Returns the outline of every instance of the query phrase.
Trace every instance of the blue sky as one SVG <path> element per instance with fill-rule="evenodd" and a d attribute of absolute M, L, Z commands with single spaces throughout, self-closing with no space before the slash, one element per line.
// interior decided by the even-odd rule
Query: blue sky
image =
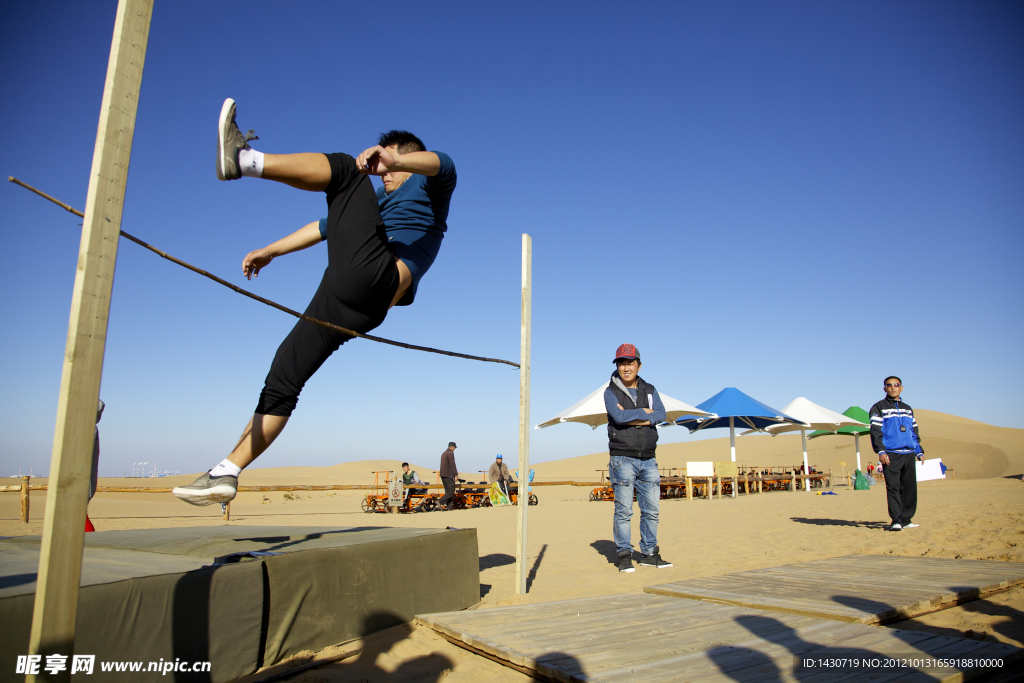
<path fill-rule="evenodd" d="M 1022 428 L 1024 267 L 1024 6 L 1016 2 L 276 3 L 158 2 L 149 41 L 122 228 L 168 252 L 285 305 L 304 309 L 326 266 L 325 248 L 315 248 L 277 260 L 249 284 L 239 275 L 242 256 L 325 214 L 323 197 L 263 181 L 217 182 L 214 171 L 216 117 L 225 96 L 238 100 L 240 127 L 257 129 L 261 152 L 362 151 L 383 129 L 406 128 L 453 157 L 460 175 L 444 244 L 412 307 L 396 309 L 375 333 L 403 341 L 517 361 L 519 350 L 520 235 L 527 231 L 534 240 L 532 423 L 547 419 L 608 380 L 617 344 L 633 341 L 645 360 L 641 375 L 665 393 L 695 405 L 730 385 L 778 408 L 800 395 L 838 411 L 878 400 L 884 375 L 902 375 L 910 405 Z M 181 472 L 207 469 L 227 454 L 255 405 L 270 359 L 294 320 L 121 241 L 103 374 L 102 475 L 120 474 L 138 460 Z M 518 373 L 512 368 L 408 351 L 357 340 L 346 344 L 307 385 L 288 430 L 256 466 L 319 465 L 389 456 L 434 466 L 449 439 L 458 441 L 461 468 L 481 469 L 498 453 L 517 453 Z M 116 4 L 6 2 L 0 10 L 1 170 L 83 209 Z M 4 260 L 0 474 L 48 470 L 79 233 L 79 219 L 7 182 L 0 191 Z M 530 433 L 535 462 L 605 450 L 604 431 L 564 425 Z M 682 428 L 662 431 L 662 442 L 692 439 Z"/>

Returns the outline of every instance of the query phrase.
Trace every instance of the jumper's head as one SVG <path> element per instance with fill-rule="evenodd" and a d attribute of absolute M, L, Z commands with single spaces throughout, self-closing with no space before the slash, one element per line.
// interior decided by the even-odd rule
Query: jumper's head
<path fill-rule="evenodd" d="M 413 152 L 426 151 L 425 145 L 418 137 L 408 131 L 400 130 L 392 130 L 381 134 L 377 144 L 394 154 L 407 154 Z M 381 176 L 386 192 L 390 194 L 397 189 L 413 174 L 406 172 L 388 172 Z"/>

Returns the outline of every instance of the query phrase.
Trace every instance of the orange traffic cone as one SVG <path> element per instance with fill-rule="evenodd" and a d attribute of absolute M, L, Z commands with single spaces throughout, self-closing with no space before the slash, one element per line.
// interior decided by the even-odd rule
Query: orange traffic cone
<path fill-rule="evenodd" d="M 94 532 L 96 531 L 94 526 L 89 518 L 87 513 L 85 524 L 85 532 Z"/>

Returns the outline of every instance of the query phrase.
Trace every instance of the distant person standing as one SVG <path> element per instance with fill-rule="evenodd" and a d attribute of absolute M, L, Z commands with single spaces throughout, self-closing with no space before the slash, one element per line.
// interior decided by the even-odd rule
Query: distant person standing
<path fill-rule="evenodd" d="M 617 551 L 617 565 L 620 572 L 633 572 L 630 522 L 632 518 L 634 491 L 640 508 L 640 566 L 659 568 L 673 567 L 671 563 L 662 560 L 657 542 L 657 529 L 659 517 L 660 475 L 655 455 L 658 437 L 656 425 L 666 419 L 666 411 L 657 390 L 637 375 L 641 366 L 640 355 L 633 344 L 623 344 L 618 347 L 614 361 L 616 367 L 604 396 L 608 420 L 609 454 L 609 478 L 613 486 L 615 502 L 613 525 L 613 533 Z"/>
<path fill-rule="evenodd" d="M 94 532 L 95 528 L 88 516 L 88 504 L 93 498 L 96 492 L 98 484 L 98 465 L 100 454 L 100 441 L 98 429 L 98 424 L 101 419 L 105 406 L 104 402 L 98 399 L 97 404 L 96 426 L 92 456 L 90 482 L 87 505 L 85 527 L 85 532 Z"/>
<path fill-rule="evenodd" d="M 442 509 L 451 509 L 455 490 L 455 482 L 458 477 L 458 472 L 454 458 L 454 452 L 457 447 L 454 441 L 448 443 L 448 448 L 442 453 L 439 474 L 445 489 L 445 493 L 439 502 Z"/>
<path fill-rule="evenodd" d="M 503 455 L 497 454 L 495 462 L 490 465 L 487 477 L 487 481 L 488 485 L 492 485 L 497 482 L 507 498 L 510 494 L 509 485 L 512 479 L 507 466 L 503 462 Z"/>
<path fill-rule="evenodd" d="M 407 506 L 410 503 L 412 495 L 419 495 L 425 493 L 425 489 L 411 488 L 415 485 L 425 485 L 418 476 L 417 472 L 411 469 L 408 462 L 402 462 L 402 473 L 403 485 L 405 488 L 405 502 Z"/>
<path fill-rule="evenodd" d="M 873 405 L 869 412 L 870 416 L 872 448 L 878 455 L 886 487 L 889 515 L 891 519 L 890 531 L 899 531 L 920 526 L 911 522 L 916 513 L 917 499 L 916 460 L 922 460 L 924 452 L 921 446 L 917 423 L 911 407 L 901 400 L 902 382 L 899 377 L 889 376 L 884 381 L 885 398 Z"/>

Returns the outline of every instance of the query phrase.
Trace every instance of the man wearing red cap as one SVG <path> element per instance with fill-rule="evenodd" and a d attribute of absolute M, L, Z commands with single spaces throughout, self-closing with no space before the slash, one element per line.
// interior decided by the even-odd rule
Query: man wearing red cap
<path fill-rule="evenodd" d="M 660 474 L 655 455 L 658 437 L 656 425 L 666 419 L 666 411 L 657 390 L 637 375 L 641 366 L 640 356 L 634 344 L 623 344 L 618 347 L 614 361 L 616 367 L 604 396 L 608 419 L 609 453 L 609 476 L 615 495 L 613 530 L 617 551 L 617 564 L 620 572 L 633 572 L 631 533 L 632 501 L 635 493 L 641 512 L 640 527 L 641 536 L 639 565 L 661 569 L 674 566 L 661 558 L 657 542 L 660 490 Z"/>

